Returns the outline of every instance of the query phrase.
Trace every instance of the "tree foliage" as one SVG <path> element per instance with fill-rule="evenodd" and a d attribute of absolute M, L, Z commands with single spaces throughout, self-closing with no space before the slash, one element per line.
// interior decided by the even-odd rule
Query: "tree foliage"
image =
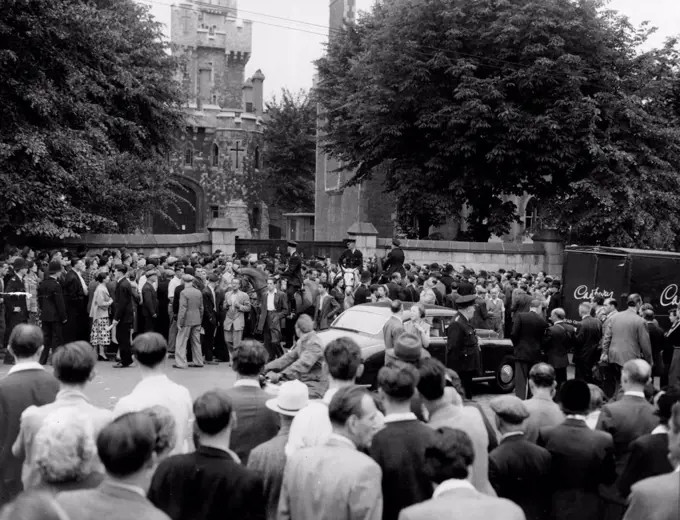
<path fill-rule="evenodd" d="M 277 208 L 293 212 L 310 212 L 314 210 L 314 202 L 316 155 L 316 105 L 307 92 L 301 91 L 295 94 L 284 88 L 279 99 L 275 96 L 266 105 L 266 116 L 264 129 L 265 151 L 265 161 L 264 170 L 270 185 L 269 203 Z"/>
<path fill-rule="evenodd" d="M 377 3 L 370 14 L 332 38 L 327 55 L 318 62 L 321 80 L 316 93 L 325 115 L 326 151 L 357 171 L 351 182 L 360 182 L 378 171 L 387 171 L 386 189 L 396 192 L 400 216 L 407 209 L 407 221 L 420 211 L 437 224 L 466 204 L 469 209 L 467 219 L 472 237 L 479 240 L 507 232 L 511 223 L 519 219 L 515 205 L 505 196 L 531 194 L 551 208 L 549 218 L 575 241 L 606 244 L 668 246 L 668 242 L 648 236 L 655 229 L 680 231 L 680 222 L 668 215 L 680 211 L 678 175 L 680 140 L 675 122 L 662 107 L 677 97 L 677 60 L 672 46 L 640 55 L 635 51 L 651 32 L 646 27 L 636 28 L 596 0 L 399 0 Z M 433 202 L 445 211 L 430 212 Z"/>
<path fill-rule="evenodd" d="M 14 0 L 4 3 L 0 15 L 0 169 L 0 236 L 18 235 L 63 238 L 85 232 L 125 232 L 141 227 L 149 212 L 160 208 L 167 199 L 172 197 L 165 158 L 173 145 L 173 137 L 184 127 L 179 86 L 173 79 L 175 61 L 166 51 L 160 25 L 152 20 L 147 9 L 130 0 Z"/>

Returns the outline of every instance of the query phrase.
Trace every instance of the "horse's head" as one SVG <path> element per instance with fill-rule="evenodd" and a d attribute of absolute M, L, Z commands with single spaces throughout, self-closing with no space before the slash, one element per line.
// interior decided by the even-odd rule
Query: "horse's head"
<path fill-rule="evenodd" d="M 247 278 L 253 287 L 253 290 L 259 294 L 265 290 L 267 286 L 267 274 L 257 269 L 252 268 L 248 267 L 243 267 L 238 270 L 238 274 Z"/>

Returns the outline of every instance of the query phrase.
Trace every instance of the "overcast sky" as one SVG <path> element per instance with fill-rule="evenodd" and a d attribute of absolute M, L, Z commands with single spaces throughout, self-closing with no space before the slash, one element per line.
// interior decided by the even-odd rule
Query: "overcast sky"
<path fill-rule="evenodd" d="M 323 53 L 323 43 L 327 40 L 328 10 L 329 0 L 238 0 L 240 18 L 254 20 L 253 31 L 252 54 L 246 70 L 248 77 L 260 68 L 266 76 L 265 87 L 266 99 L 286 87 L 293 91 L 311 87 L 314 70 L 313 61 Z M 667 37 L 680 32 L 680 0 L 610 0 L 610 7 L 626 14 L 635 24 L 647 20 L 660 29 L 649 42 L 653 45 L 658 45 Z M 136 0 L 150 6 L 154 15 L 162 23 L 169 25 L 172 0 Z M 357 0 L 358 10 L 368 10 L 375 0 Z"/>

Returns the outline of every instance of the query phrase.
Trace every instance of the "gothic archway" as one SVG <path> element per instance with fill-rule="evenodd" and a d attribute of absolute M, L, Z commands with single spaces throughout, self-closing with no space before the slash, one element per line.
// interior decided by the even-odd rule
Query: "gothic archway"
<path fill-rule="evenodd" d="M 172 220 L 172 223 L 159 216 L 154 217 L 152 230 L 154 234 L 181 234 L 194 233 L 203 231 L 204 223 L 204 198 L 203 191 L 198 183 L 185 177 L 178 180 L 179 186 L 173 187 L 172 190 L 179 198 L 174 205 L 170 204 L 164 210 Z"/>

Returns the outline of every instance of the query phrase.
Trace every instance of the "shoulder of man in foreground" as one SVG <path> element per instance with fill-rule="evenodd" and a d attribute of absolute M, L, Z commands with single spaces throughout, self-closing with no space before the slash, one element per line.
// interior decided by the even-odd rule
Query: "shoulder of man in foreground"
<path fill-rule="evenodd" d="M 147 498 L 140 495 L 138 499 L 134 496 L 130 499 L 111 497 L 111 510 L 106 512 L 107 495 L 101 492 L 100 488 L 94 489 L 79 490 L 63 492 L 58 494 L 56 500 L 63 508 L 71 520 L 90 520 L 90 514 L 96 511 L 99 520 L 107 520 L 115 518 L 124 518 L 126 514 L 132 514 L 139 515 L 140 520 L 170 520 L 169 516 L 152 504 Z"/>
<path fill-rule="evenodd" d="M 478 496 L 463 496 L 441 497 L 410 506 L 402 510 L 399 515 L 398 520 L 428 520 L 439 517 L 435 515 L 441 512 L 445 518 L 452 520 L 485 520 L 489 518 L 496 518 L 506 520 L 526 520 L 523 510 L 516 504 L 508 499 L 488 496 L 478 492 Z"/>

